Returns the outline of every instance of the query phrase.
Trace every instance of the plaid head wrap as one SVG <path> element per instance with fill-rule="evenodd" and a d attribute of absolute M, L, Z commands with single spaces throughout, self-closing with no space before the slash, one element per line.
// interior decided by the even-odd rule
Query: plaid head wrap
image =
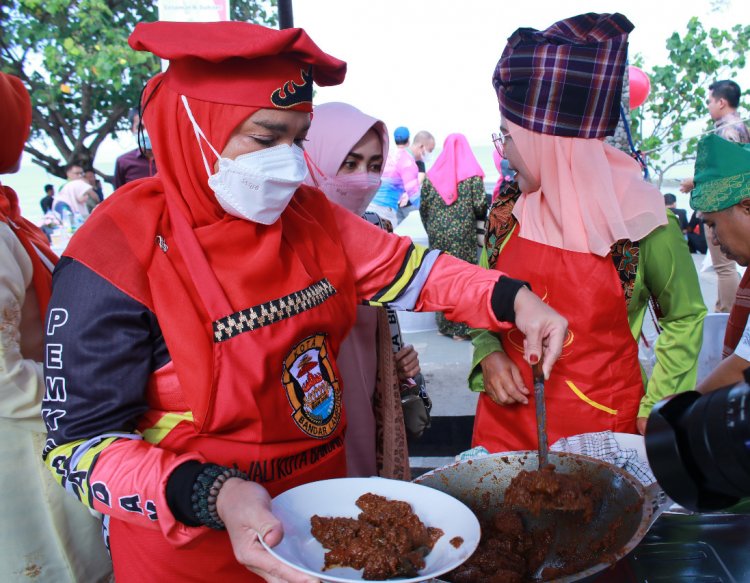
<path fill-rule="evenodd" d="M 505 118 L 533 132 L 566 137 L 599 138 L 613 134 L 618 122 L 623 80 L 627 54 L 627 35 L 635 26 L 622 14 L 602 14 L 588 13 L 559 21 L 544 31 L 521 27 L 512 34 L 494 72 L 493 83 L 498 97 L 500 109 Z"/>
<path fill-rule="evenodd" d="M 717 212 L 733 206 L 750 197 L 750 144 L 740 144 L 726 140 L 714 134 L 702 138 L 698 144 L 694 178 L 695 187 L 691 193 L 690 203 L 693 209 L 704 212 Z"/>

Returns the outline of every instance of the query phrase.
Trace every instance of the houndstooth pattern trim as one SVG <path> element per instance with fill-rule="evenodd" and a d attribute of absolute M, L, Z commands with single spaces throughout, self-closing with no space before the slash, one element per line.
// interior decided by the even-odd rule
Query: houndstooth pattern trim
<path fill-rule="evenodd" d="M 336 290 L 328 280 L 324 278 L 304 289 L 275 300 L 270 301 L 232 314 L 213 322 L 214 339 L 215 343 L 226 341 L 242 333 L 254 330 L 286 319 L 318 306 L 337 293 Z"/>

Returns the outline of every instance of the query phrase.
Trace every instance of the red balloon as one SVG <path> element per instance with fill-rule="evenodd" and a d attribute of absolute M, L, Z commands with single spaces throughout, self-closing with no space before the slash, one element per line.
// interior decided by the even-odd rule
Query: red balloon
<path fill-rule="evenodd" d="M 640 68 L 633 66 L 629 66 L 629 105 L 631 110 L 636 108 L 643 104 L 649 95 L 651 86 L 649 78 Z"/>

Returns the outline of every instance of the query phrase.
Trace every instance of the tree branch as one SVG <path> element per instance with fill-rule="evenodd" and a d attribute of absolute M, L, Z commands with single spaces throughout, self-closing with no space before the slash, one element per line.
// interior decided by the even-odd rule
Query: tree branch
<path fill-rule="evenodd" d="M 75 134 L 72 126 L 68 122 L 65 116 L 61 115 L 60 111 L 51 107 L 47 106 L 49 111 L 50 116 L 54 121 L 62 130 L 61 135 L 64 135 L 69 140 L 71 144 L 75 144 Z"/>
<path fill-rule="evenodd" d="M 681 164 L 688 162 L 695 159 L 695 156 L 684 156 L 678 160 L 676 160 L 662 168 L 662 173 L 666 173 L 670 169 Z"/>
<path fill-rule="evenodd" d="M 24 150 L 33 156 L 32 162 L 40 166 L 52 174 L 61 178 L 65 178 L 65 164 L 61 164 L 59 159 L 45 154 L 28 144 L 25 145 Z"/>
<path fill-rule="evenodd" d="M 95 152 L 107 136 L 115 130 L 118 122 L 128 110 L 127 105 L 119 104 L 114 107 L 105 122 L 93 132 L 96 136 L 88 148 L 93 152 Z"/>
<path fill-rule="evenodd" d="M 44 117 L 38 109 L 34 108 L 32 110 L 32 119 L 34 123 L 48 135 L 53 142 L 55 146 L 67 161 L 71 153 L 71 150 L 56 126 L 51 124 L 48 119 Z"/>
<path fill-rule="evenodd" d="M 86 83 L 81 85 L 81 107 L 80 114 L 78 119 L 79 123 L 79 140 L 83 146 L 84 135 L 87 121 L 91 119 L 92 115 L 92 111 L 91 88 L 90 84 Z"/>

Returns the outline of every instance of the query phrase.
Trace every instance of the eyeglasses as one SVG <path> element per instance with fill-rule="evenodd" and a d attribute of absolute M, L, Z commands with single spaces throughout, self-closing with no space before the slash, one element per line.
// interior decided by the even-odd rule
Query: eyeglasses
<path fill-rule="evenodd" d="M 492 133 L 492 140 L 498 153 L 499 153 L 501 157 L 505 158 L 505 154 L 504 149 L 506 141 L 509 137 L 509 134 L 503 133 L 502 130 L 499 134 L 495 133 Z"/>

